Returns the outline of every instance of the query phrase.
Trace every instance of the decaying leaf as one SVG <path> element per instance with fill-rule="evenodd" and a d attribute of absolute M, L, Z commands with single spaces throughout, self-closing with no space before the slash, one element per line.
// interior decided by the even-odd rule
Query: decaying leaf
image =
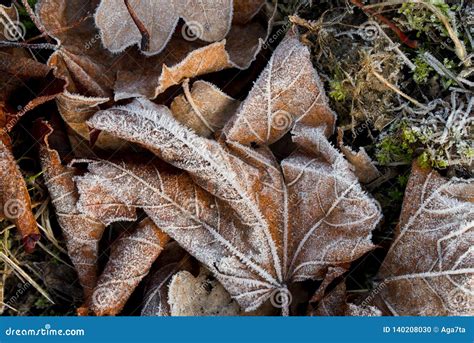
<path fill-rule="evenodd" d="M 360 147 L 358 152 L 353 151 L 350 147 L 345 145 L 343 142 L 343 131 L 340 129 L 338 129 L 338 145 L 345 157 L 350 162 L 353 167 L 355 173 L 361 183 L 365 184 L 369 183 L 373 181 L 382 175 L 374 164 L 372 160 L 368 155 L 363 147 Z"/>
<path fill-rule="evenodd" d="M 234 316 L 240 314 L 240 309 L 237 303 L 231 299 L 230 295 L 222 286 L 206 269 L 202 269 L 199 275 L 195 278 L 189 271 L 181 271 L 173 276 L 169 285 L 168 301 L 169 303 L 171 316 Z"/>
<path fill-rule="evenodd" d="M 474 281 L 472 263 L 473 259 L 474 229 L 474 179 L 465 180 L 454 178 L 447 180 L 435 171 L 423 168 L 415 163 L 408 184 L 403 204 L 400 220 L 393 244 L 381 267 L 379 274 L 380 282 L 384 284 L 376 298 L 379 305 L 387 313 L 393 315 L 474 315 L 473 291 Z"/>
<path fill-rule="evenodd" d="M 36 220 L 32 211 L 32 207 L 26 184 L 14 157 L 12 151 L 12 142 L 8 134 L 24 114 L 39 105 L 53 99 L 65 89 L 65 81 L 54 76 L 51 68 L 31 58 L 25 50 L 20 48 L 8 48 L 0 51 L 0 167 L 0 218 L 7 218 L 15 224 L 22 238 L 26 251 L 32 251 L 40 236 Z M 21 36 L 25 32 L 20 32 L 21 28 L 17 25 L 19 17 L 15 5 L 8 7 L 0 5 L 0 38 L 13 39 Z"/>
<path fill-rule="evenodd" d="M 223 128 L 225 124 L 235 112 L 239 104 L 239 102 L 225 94 L 214 85 L 204 81 L 196 81 L 190 91 L 187 80 L 183 85 L 184 91 L 184 95 L 176 97 L 170 107 L 172 114 L 179 122 L 192 129 L 199 135 L 205 137 L 210 137 L 215 131 Z"/>
<path fill-rule="evenodd" d="M 78 195 L 73 179 L 75 168 L 63 165 L 59 154 L 50 144 L 50 139 L 54 133 L 52 127 L 46 122 L 37 121 L 36 126 L 39 131 L 38 138 L 40 142 L 40 159 L 46 185 L 50 194 L 57 218 L 65 239 L 68 254 L 77 271 L 80 283 L 84 291 L 84 309 L 78 310 L 83 313 L 89 307 L 93 290 L 97 283 L 98 271 L 97 261 L 99 256 L 99 242 L 106 227 L 96 219 L 80 213 L 77 207 Z"/>
<path fill-rule="evenodd" d="M 171 242 L 157 261 L 158 266 L 148 283 L 145 299 L 141 314 L 143 316 L 205 316 L 228 315 L 239 315 L 240 309 L 236 302 L 231 299 L 229 294 L 222 286 L 205 268 L 201 266 L 199 275 L 195 278 L 192 273 L 193 268 L 192 257 L 175 242 Z"/>
<path fill-rule="evenodd" d="M 271 20 L 263 22 L 259 17 L 244 25 L 233 25 L 225 40 L 221 40 L 210 44 L 197 40 L 186 40 L 181 33 L 176 32 L 162 52 L 152 57 L 145 57 L 135 49 L 129 49 L 118 55 L 112 54 L 101 45 L 100 36 L 91 16 L 97 5 L 95 1 L 42 0 L 37 7 L 37 12 L 48 33 L 60 43 L 60 48 L 49 58 L 49 64 L 55 67 L 57 74 L 68 79 L 67 91 L 58 98 L 59 109 L 66 122 L 85 138 L 89 140 L 88 129 L 84 121 L 111 99 L 118 100 L 142 96 L 153 99 L 170 87 L 179 84 L 185 79 L 229 68 L 246 69 L 255 58 L 269 33 L 269 29 L 272 24 Z M 107 135 L 101 135 L 96 144 L 104 148 L 117 148 L 121 143 Z"/>
<path fill-rule="evenodd" d="M 100 30 L 100 36 L 105 47 L 111 51 L 117 53 L 121 52 L 131 45 L 138 44 L 145 55 L 154 55 L 161 52 L 170 39 L 177 25 L 179 18 L 183 18 L 187 25 L 183 30 L 187 30 L 188 40 L 200 39 L 207 42 L 213 42 L 221 40 L 226 36 L 230 28 L 232 19 L 232 0 L 217 1 L 213 0 L 178 0 L 126 1 L 102 0 L 95 14 L 95 22 Z"/>
<path fill-rule="evenodd" d="M 253 143 L 268 145 L 277 141 L 286 133 L 290 131 L 296 123 L 305 124 L 317 122 L 326 128 L 326 134 L 330 135 L 334 130 L 336 116 L 328 106 L 323 86 L 312 65 L 309 50 L 299 40 L 296 34 L 290 30 L 286 37 L 276 49 L 265 69 L 259 77 L 247 98 L 242 104 L 235 118 L 226 129 L 226 134 L 229 140 L 235 140 L 246 145 Z"/>
<path fill-rule="evenodd" d="M 134 231 L 126 234 L 122 237 L 113 245 L 109 260 L 101 276 L 93 293 L 91 307 L 92 311 L 97 315 L 115 315 L 120 312 L 133 291 L 140 282 L 148 273 L 152 264 L 159 255 L 170 238 L 156 226 L 151 220 L 147 218 L 139 223 Z"/>
<path fill-rule="evenodd" d="M 107 162 L 96 162 L 89 166 L 91 173 L 77 180 L 81 195 L 81 205 L 85 212 L 100 216 L 107 215 L 107 203 L 97 201 L 91 193 L 100 189 L 128 209 L 133 206 L 140 207 L 166 232 L 188 251 L 209 268 L 244 310 L 252 311 L 278 292 L 287 293 L 287 286 L 291 282 L 322 278 L 329 266 L 344 265 L 372 249 L 371 232 L 380 218 L 379 208 L 362 190 L 348 164 L 326 139 L 324 128 L 298 128 L 293 141 L 308 149 L 286 158 L 279 166 L 267 148 L 251 149 L 236 142 L 226 144 L 197 136 L 174 119 L 167 107 L 154 104 L 142 99 L 137 99 L 129 105 L 99 112 L 88 122 L 90 126 L 146 147 L 171 164 L 188 172 L 198 184 L 216 197 L 194 190 L 190 195 L 186 183 L 173 183 L 173 189 L 169 190 L 164 176 L 155 169 L 151 169 L 160 183 L 136 176 L 137 172 L 144 174 L 143 167 L 110 167 L 106 173 Z M 121 185 L 141 180 L 141 189 L 122 189 L 116 182 L 116 175 L 122 175 Z M 170 198 L 167 192 L 180 193 Z M 173 210 L 182 214 L 171 216 Z M 166 205 L 166 211 L 159 210 Z"/>
<path fill-rule="evenodd" d="M 21 236 L 26 251 L 31 252 L 37 242 L 40 238 L 40 233 L 34 216 L 32 211 L 31 202 L 26 185 L 25 181 L 17 165 L 15 158 L 12 153 L 9 138 L 7 134 L 0 135 L 0 218 L 5 218 L 12 221 L 16 226 Z"/>

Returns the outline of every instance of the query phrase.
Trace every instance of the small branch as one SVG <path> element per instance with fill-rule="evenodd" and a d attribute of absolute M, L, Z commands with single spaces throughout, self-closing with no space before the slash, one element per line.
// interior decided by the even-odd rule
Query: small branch
<path fill-rule="evenodd" d="M 350 0 L 351 3 L 358 7 L 365 12 L 365 13 L 374 17 L 388 26 L 399 38 L 404 44 L 411 48 L 416 49 L 418 46 L 418 42 L 413 40 L 409 39 L 407 35 L 401 30 L 391 21 L 387 18 L 381 14 L 377 13 L 366 6 L 359 0 Z"/>
<path fill-rule="evenodd" d="M 30 18 L 35 25 L 42 34 L 46 36 L 44 37 L 48 37 L 46 30 L 46 29 L 34 12 L 27 0 L 21 0 L 22 3 L 24 7 Z"/>
<path fill-rule="evenodd" d="M 32 44 L 22 42 L 0 41 L 0 47 L 15 47 L 19 48 L 38 49 L 42 49 L 57 50 L 60 46 L 48 43 L 44 43 Z"/>
<path fill-rule="evenodd" d="M 150 39 L 150 35 L 148 31 L 135 12 L 131 6 L 129 2 L 129 0 L 124 0 L 125 6 L 126 6 L 129 13 L 142 36 L 141 45 L 141 50 L 144 51 L 148 51 L 149 49 Z"/>

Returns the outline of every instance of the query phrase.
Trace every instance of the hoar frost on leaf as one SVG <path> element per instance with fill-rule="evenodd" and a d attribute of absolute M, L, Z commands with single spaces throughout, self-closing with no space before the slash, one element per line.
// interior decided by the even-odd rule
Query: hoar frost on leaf
<path fill-rule="evenodd" d="M 234 120 L 230 121 L 225 130 L 229 140 L 237 140 L 241 143 L 247 145 L 253 143 L 269 145 L 275 142 L 292 129 L 297 123 L 311 125 L 316 122 L 320 125 L 325 126 L 325 131 L 327 135 L 331 134 L 334 130 L 336 114 L 329 108 L 323 86 L 312 64 L 309 50 L 299 40 L 298 36 L 290 29 L 286 36 L 276 49 L 265 69 L 259 77 L 246 99 L 242 104 Z"/>
<path fill-rule="evenodd" d="M 112 245 L 110 257 L 105 269 L 101 275 L 95 288 L 92 295 L 91 308 L 96 315 L 114 315 L 120 312 L 133 291 L 140 282 L 147 274 L 150 269 L 152 264 L 160 254 L 169 240 L 169 237 L 163 232 L 148 218 L 140 222 L 134 230 L 125 234 Z"/>
<path fill-rule="evenodd" d="M 206 43 L 200 40 L 186 40 L 180 32 L 175 32 L 162 52 L 153 56 L 146 57 L 134 48 L 130 48 L 120 54 L 113 54 L 102 46 L 98 31 L 90 14 L 96 10 L 97 2 L 90 0 L 85 1 L 73 0 L 40 0 L 36 10 L 39 18 L 49 35 L 58 41 L 61 47 L 50 56 L 48 64 L 55 68 L 55 73 L 68 80 L 66 91 L 58 97 L 58 108 L 66 122 L 85 139 L 89 141 L 89 132 L 85 122 L 102 105 L 109 103 L 112 99 L 116 101 L 140 96 L 155 98 L 172 86 L 180 84 L 183 80 L 229 68 L 247 69 L 257 56 L 269 34 L 273 19 L 263 15 L 255 17 L 244 25 L 234 23 L 225 38 L 212 43 Z M 96 143 L 99 148 L 116 149 L 123 146 L 123 142 L 106 135 L 100 135 Z M 124 6 L 124 1 L 118 1 L 118 6 Z M 148 4 L 156 2 L 142 1 Z"/>
<path fill-rule="evenodd" d="M 294 142 L 306 147 L 278 164 L 268 148 L 251 149 L 235 141 L 227 143 L 199 137 L 176 121 L 167 108 L 139 98 L 129 105 L 99 112 L 88 122 L 90 126 L 126 140 L 141 144 L 169 163 L 188 172 L 196 183 L 209 192 L 195 190 L 189 194 L 189 181 L 173 184 L 172 190 L 167 189 L 166 178 L 155 168 L 157 186 L 150 185 L 152 178 L 140 182 L 143 188 L 135 191 L 118 186 L 139 180 L 126 165 L 119 168 L 110 166 L 101 171 L 97 166 L 105 166 L 106 162 L 93 162 L 90 166 L 91 173 L 77 180 L 81 192 L 81 205 L 85 212 L 99 215 L 110 206 L 103 202 L 98 203 L 91 195 L 91 190 L 99 188 L 128 209 L 140 206 L 167 233 L 208 268 L 246 311 L 253 310 L 279 292 L 287 293 L 288 284 L 298 281 L 323 278 L 328 267 L 347 264 L 373 248 L 371 241 L 371 232 L 380 219 L 380 212 L 373 200 L 364 193 L 343 157 L 327 141 L 324 128 L 299 127 L 295 132 Z M 143 167 L 132 169 L 143 174 Z M 283 313 L 288 314 L 287 304 L 283 306 Z M 163 194 L 172 191 L 173 197 Z M 178 217 L 174 211 L 182 212 Z"/>
<path fill-rule="evenodd" d="M 474 275 L 474 268 L 472 267 L 474 238 L 474 179 L 465 180 L 454 178 L 447 180 L 435 171 L 421 167 L 415 163 L 407 187 L 399 223 L 393 244 L 381 267 L 378 277 L 384 286 L 376 297 L 376 303 L 390 315 L 474 315 L 473 297 Z"/>
<path fill-rule="evenodd" d="M 38 121 L 34 124 L 39 133 L 37 138 L 40 142 L 39 154 L 44 177 L 58 221 L 64 236 L 68 254 L 78 274 L 79 281 L 84 291 L 84 306 L 79 310 L 82 314 L 86 314 L 91 302 L 92 292 L 97 282 L 98 272 L 99 242 L 106 227 L 96 219 L 82 214 L 77 207 L 79 196 L 73 178 L 76 171 L 73 167 L 64 166 L 58 152 L 50 144 L 50 138 L 54 133 L 53 129 L 47 122 Z M 57 142 L 65 143 L 58 140 Z"/>
<path fill-rule="evenodd" d="M 224 39 L 230 29 L 232 18 L 233 0 L 130 0 L 129 3 L 132 10 L 141 22 L 149 35 L 149 47 L 140 46 L 144 54 L 153 55 L 161 52 L 170 39 L 177 25 L 179 18 L 183 19 L 189 27 L 185 28 L 194 32 L 189 33 L 191 39 L 195 37 L 207 42 L 213 42 Z M 100 30 L 100 36 L 105 47 L 113 52 L 121 52 L 127 47 L 142 42 L 142 35 L 123 0 L 102 0 L 95 14 L 95 22 Z"/>

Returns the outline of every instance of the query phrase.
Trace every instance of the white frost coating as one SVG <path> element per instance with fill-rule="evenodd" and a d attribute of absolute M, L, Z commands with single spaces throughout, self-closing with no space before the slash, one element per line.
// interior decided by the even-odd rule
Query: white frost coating
<path fill-rule="evenodd" d="M 159 166 L 114 163 L 99 161 L 89 165 L 90 173 L 78 179 L 78 186 L 81 191 L 81 206 L 86 211 L 103 212 L 107 205 L 94 200 L 90 190 L 99 189 L 127 208 L 141 207 L 157 224 L 183 247 L 209 268 L 232 296 L 247 311 L 257 308 L 270 297 L 275 290 L 284 289 L 291 282 L 324 277 L 327 267 L 351 262 L 373 248 L 370 235 L 381 216 L 376 203 L 364 193 L 343 157 L 330 145 L 325 136 L 324 127 L 306 130 L 299 128 L 295 133 L 295 140 L 298 144 L 306 142 L 310 148 L 285 159 L 279 167 L 268 148 L 253 149 L 234 142 L 228 145 L 197 136 L 173 118 L 166 107 L 141 99 L 126 106 L 99 112 L 88 121 L 90 126 L 145 146 L 166 161 L 188 172 L 197 183 L 211 193 L 204 192 L 183 174 L 175 177 L 159 170 Z"/>
<path fill-rule="evenodd" d="M 309 49 L 300 42 L 299 38 L 290 31 L 274 52 L 267 66 L 255 83 L 247 98 L 242 104 L 234 121 L 230 122 L 225 130 L 227 139 L 249 145 L 253 142 L 266 145 L 271 144 L 280 139 L 285 134 L 291 130 L 296 123 L 305 123 L 306 125 L 326 127 L 326 135 L 330 135 L 334 130 L 336 114 L 329 108 L 322 84 L 312 65 Z"/>
<path fill-rule="evenodd" d="M 385 285 L 380 295 L 385 306 L 395 315 L 474 315 L 474 309 L 474 234 L 474 179 L 464 180 L 454 178 L 448 181 L 434 171 L 425 170 L 415 166 L 408 184 L 398 231 L 393 244 L 381 268 L 380 277 Z"/>
<path fill-rule="evenodd" d="M 182 30 L 190 31 L 182 34 L 189 36 L 192 41 L 194 35 L 204 41 L 213 42 L 223 39 L 230 30 L 232 20 L 233 0 L 218 1 L 208 0 L 145 0 L 135 1 L 131 0 L 130 5 L 137 16 L 149 33 L 149 49 L 142 51 L 145 55 L 156 55 L 163 50 L 171 38 L 171 37 L 181 16 L 189 27 Z M 106 48 L 115 53 L 122 52 L 128 47 L 136 44 L 140 45 L 142 36 L 123 1 L 109 0 L 102 0 L 94 16 L 96 24 L 100 30 L 102 42 Z"/>
<path fill-rule="evenodd" d="M 169 238 L 148 218 L 141 222 L 134 231 L 123 236 L 112 246 L 112 250 L 109 261 L 104 270 L 93 293 L 91 307 L 95 314 L 100 315 L 114 315 L 120 312 L 131 294 L 138 284 L 147 274 L 151 266 L 163 249 Z"/>
<path fill-rule="evenodd" d="M 46 137 L 44 143 L 40 148 L 40 159 L 42 168 L 44 172 L 45 185 L 47 186 L 58 221 L 64 235 L 69 256 L 77 271 L 80 283 L 84 290 L 85 305 L 89 305 L 92 289 L 95 287 L 97 279 L 97 262 L 99 251 L 99 242 L 102 236 L 105 226 L 100 222 L 96 218 L 82 214 L 77 207 L 77 202 L 79 199 L 79 195 L 73 181 L 74 172 L 74 168 L 67 167 L 62 165 L 60 157 L 56 150 L 50 149 L 47 142 L 48 138 Z"/>

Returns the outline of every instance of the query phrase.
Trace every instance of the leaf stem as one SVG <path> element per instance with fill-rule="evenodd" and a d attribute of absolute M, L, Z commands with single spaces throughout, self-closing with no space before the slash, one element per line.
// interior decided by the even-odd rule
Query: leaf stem
<path fill-rule="evenodd" d="M 142 36 L 141 45 L 141 50 L 144 51 L 149 51 L 150 35 L 144 24 L 142 22 L 138 17 L 136 13 L 131 6 L 129 2 L 129 0 L 124 0 L 125 5 L 132 19 L 140 32 Z"/>

